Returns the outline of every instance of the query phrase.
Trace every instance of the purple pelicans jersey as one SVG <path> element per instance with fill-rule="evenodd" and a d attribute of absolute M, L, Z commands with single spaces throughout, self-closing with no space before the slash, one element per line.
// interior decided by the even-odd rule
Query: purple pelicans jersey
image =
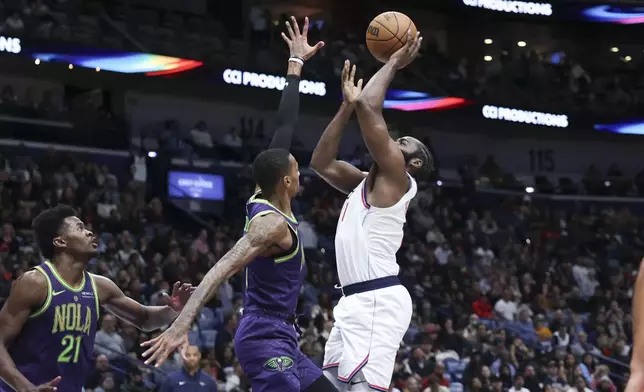
<path fill-rule="evenodd" d="M 297 342 L 297 334 L 294 325 L 297 302 L 306 273 L 304 254 L 298 234 L 298 223 L 294 217 L 285 214 L 257 193 L 250 198 L 246 206 L 246 217 L 245 234 L 254 219 L 270 214 L 278 214 L 285 218 L 293 238 L 293 244 L 291 248 L 273 257 L 256 257 L 245 269 L 244 311 L 235 336 L 235 351 L 242 367 L 250 379 L 253 392 L 298 392 L 308 387 L 323 374 L 321 370 L 310 361 L 299 349 Z"/>
<path fill-rule="evenodd" d="M 63 378 L 57 387 L 59 391 L 80 392 L 83 388 L 86 378 L 93 367 L 93 350 L 99 315 L 99 307 L 98 292 L 92 275 L 85 271 L 83 280 L 78 287 L 71 287 L 60 277 L 51 263 L 47 261 L 34 268 L 46 277 L 48 288 L 47 298 L 41 308 L 32 314 L 18 336 L 9 347 L 9 353 L 19 371 L 32 383 L 37 386 L 50 381 L 59 375 Z M 13 391 L 13 389 L 0 381 L 0 391 Z"/>
<path fill-rule="evenodd" d="M 247 212 L 244 234 L 246 234 L 251 223 L 255 219 L 273 213 L 279 214 L 286 220 L 293 238 L 293 246 L 276 257 L 258 257 L 249 264 L 245 271 L 245 281 L 244 308 L 257 308 L 286 314 L 292 317 L 295 313 L 298 298 L 306 272 L 305 260 L 298 233 L 298 223 L 296 219 L 283 213 L 269 202 L 261 198 L 261 194 L 256 194 L 249 199 L 246 208 Z"/>

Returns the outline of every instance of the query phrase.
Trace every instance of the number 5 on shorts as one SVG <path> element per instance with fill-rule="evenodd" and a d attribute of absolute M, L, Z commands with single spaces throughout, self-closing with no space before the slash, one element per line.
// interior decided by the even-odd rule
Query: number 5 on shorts
<path fill-rule="evenodd" d="M 81 343 L 82 336 L 65 335 L 61 341 L 62 351 L 58 357 L 58 363 L 77 363 L 78 361 Z"/>

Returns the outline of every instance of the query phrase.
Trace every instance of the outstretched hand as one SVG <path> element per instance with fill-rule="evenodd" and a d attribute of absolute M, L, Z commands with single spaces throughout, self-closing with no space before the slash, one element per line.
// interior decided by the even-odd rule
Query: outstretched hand
<path fill-rule="evenodd" d="M 356 69 L 356 65 L 351 66 L 350 61 L 346 59 L 344 65 L 342 72 L 341 83 L 342 93 L 343 91 L 344 102 L 351 104 L 355 103 L 362 90 L 363 83 L 363 79 L 358 80 L 357 84 L 354 82 L 355 78 Z"/>
<path fill-rule="evenodd" d="M 192 285 L 188 283 L 181 284 L 178 280 L 173 286 L 172 294 L 170 296 L 166 293 L 162 293 L 162 301 L 164 305 L 171 307 L 174 311 L 178 313 L 182 311 L 185 305 L 196 288 Z"/>
<path fill-rule="evenodd" d="M 142 347 L 149 347 L 149 349 L 143 353 L 146 365 L 154 364 L 155 367 L 159 368 L 172 353 L 179 349 L 181 354 L 185 361 L 185 352 L 188 346 L 188 338 L 187 333 L 182 331 L 174 325 L 174 324 L 161 334 L 156 337 L 141 344 Z"/>
<path fill-rule="evenodd" d="M 420 32 L 417 32 L 415 36 L 412 36 L 411 30 L 407 30 L 407 39 L 405 45 L 394 53 L 390 58 L 389 62 L 390 61 L 394 63 L 397 69 L 401 69 L 405 67 L 411 63 L 417 56 L 423 39 L 420 35 Z"/>
<path fill-rule="evenodd" d="M 29 390 L 29 392 L 53 392 L 58 390 L 59 389 L 55 386 L 63 379 L 59 376 L 46 383 Z"/>
<path fill-rule="evenodd" d="M 309 46 L 308 39 L 309 21 L 308 17 L 305 17 L 305 23 L 302 31 L 301 32 L 298 24 L 294 16 L 291 16 L 291 23 L 286 21 L 286 26 L 288 35 L 283 32 L 280 34 L 289 47 L 290 56 L 299 58 L 305 61 L 313 56 L 324 46 L 324 42 L 320 41 L 313 46 Z"/>

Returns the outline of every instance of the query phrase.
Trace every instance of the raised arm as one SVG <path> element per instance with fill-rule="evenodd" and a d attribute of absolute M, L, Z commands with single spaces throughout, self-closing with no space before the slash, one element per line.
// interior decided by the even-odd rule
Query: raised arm
<path fill-rule="evenodd" d="M 14 282 L 10 295 L 0 313 L 0 378 L 15 391 L 56 391 L 55 386 L 61 378 L 57 377 L 46 385 L 36 387 L 18 370 L 8 352 L 8 347 L 19 334 L 34 310 L 38 313 L 38 308 L 44 309 L 49 289 L 46 277 L 40 272 L 33 270 L 27 272 Z"/>
<path fill-rule="evenodd" d="M 356 69 L 355 64 L 350 70 L 350 62 L 346 59 L 342 73 L 342 88 L 344 99 L 340 109 L 324 131 L 312 155 L 311 168 L 328 183 L 343 193 L 347 194 L 354 190 L 364 178 L 366 174 L 347 162 L 338 160 L 337 157 L 340 140 L 347 123 L 353 112 L 357 98 L 362 90 L 363 79 L 359 80 L 356 85 L 354 81 Z"/>
<path fill-rule="evenodd" d="M 248 231 L 215 265 L 205 276 L 178 317 L 169 329 L 158 337 L 144 343 L 143 346 L 150 347 L 143 355 L 148 358 L 146 364 L 155 363 L 158 368 L 172 352 L 187 343 L 187 334 L 195 318 L 207 302 L 212 298 L 220 284 L 241 270 L 255 258 L 263 253 L 271 246 L 278 243 L 291 235 L 286 222 L 280 215 L 272 213 L 252 220 Z"/>
<path fill-rule="evenodd" d="M 641 392 L 644 388 L 644 334 L 642 330 L 644 327 L 644 319 L 641 308 L 644 304 L 644 259 L 642 259 L 639 269 L 635 284 L 632 307 L 632 323 L 633 339 L 632 356 L 630 366 L 630 376 L 626 387 L 625 392 Z"/>
<path fill-rule="evenodd" d="M 392 55 L 390 59 L 369 81 L 358 98 L 356 105 L 356 111 L 364 141 L 379 169 L 380 174 L 403 189 L 407 186 L 405 159 L 399 147 L 389 134 L 382 112 L 386 92 L 397 70 L 401 69 L 407 65 L 416 57 L 422 40 L 419 36 L 413 37 L 408 33 L 407 44 Z"/>
<path fill-rule="evenodd" d="M 298 117 L 300 103 L 299 92 L 299 86 L 303 64 L 314 55 L 318 50 L 324 46 L 324 42 L 319 42 L 314 46 L 309 46 L 308 41 L 309 20 L 306 16 L 304 26 L 301 32 L 295 17 L 291 17 L 291 23 L 286 22 L 286 26 L 288 34 L 282 33 L 282 37 L 289 47 L 290 56 L 288 62 L 286 81 L 277 114 L 277 125 L 275 133 L 269 145 L 269 149 L 278 148 L 290 149 L 295 127 Z"/>
<path fill-rule="evenodd" d="M 163 306 L 146 306 L 126 296 L 120 288 L 111 280 L 105 277 L 97 275 L 93 275 L 99 292 L 99 300 L 104 309 L 125 321 L 144 331 L 153 331 L 169 324 L 175 319 L 187 301 L 190 295 L 194 290 L 193 286 L 189 284 L 183 284 L 176 282 L 173 288 L 172 296 L 164 295 L 167 305 Z"/>

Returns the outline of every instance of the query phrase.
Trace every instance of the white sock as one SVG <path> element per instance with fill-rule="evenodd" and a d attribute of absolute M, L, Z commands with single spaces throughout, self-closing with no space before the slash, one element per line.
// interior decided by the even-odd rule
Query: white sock
<path fill-rule="evenodd" d="M 327 377 L 336 388 L 339 392 L 346 392 L 349 385 L 342 382 L 338 380 L 337 375 L 338 377 L 338 368 L 330 368 L 323 370 L 323 373 L 326 378 Z"/>

